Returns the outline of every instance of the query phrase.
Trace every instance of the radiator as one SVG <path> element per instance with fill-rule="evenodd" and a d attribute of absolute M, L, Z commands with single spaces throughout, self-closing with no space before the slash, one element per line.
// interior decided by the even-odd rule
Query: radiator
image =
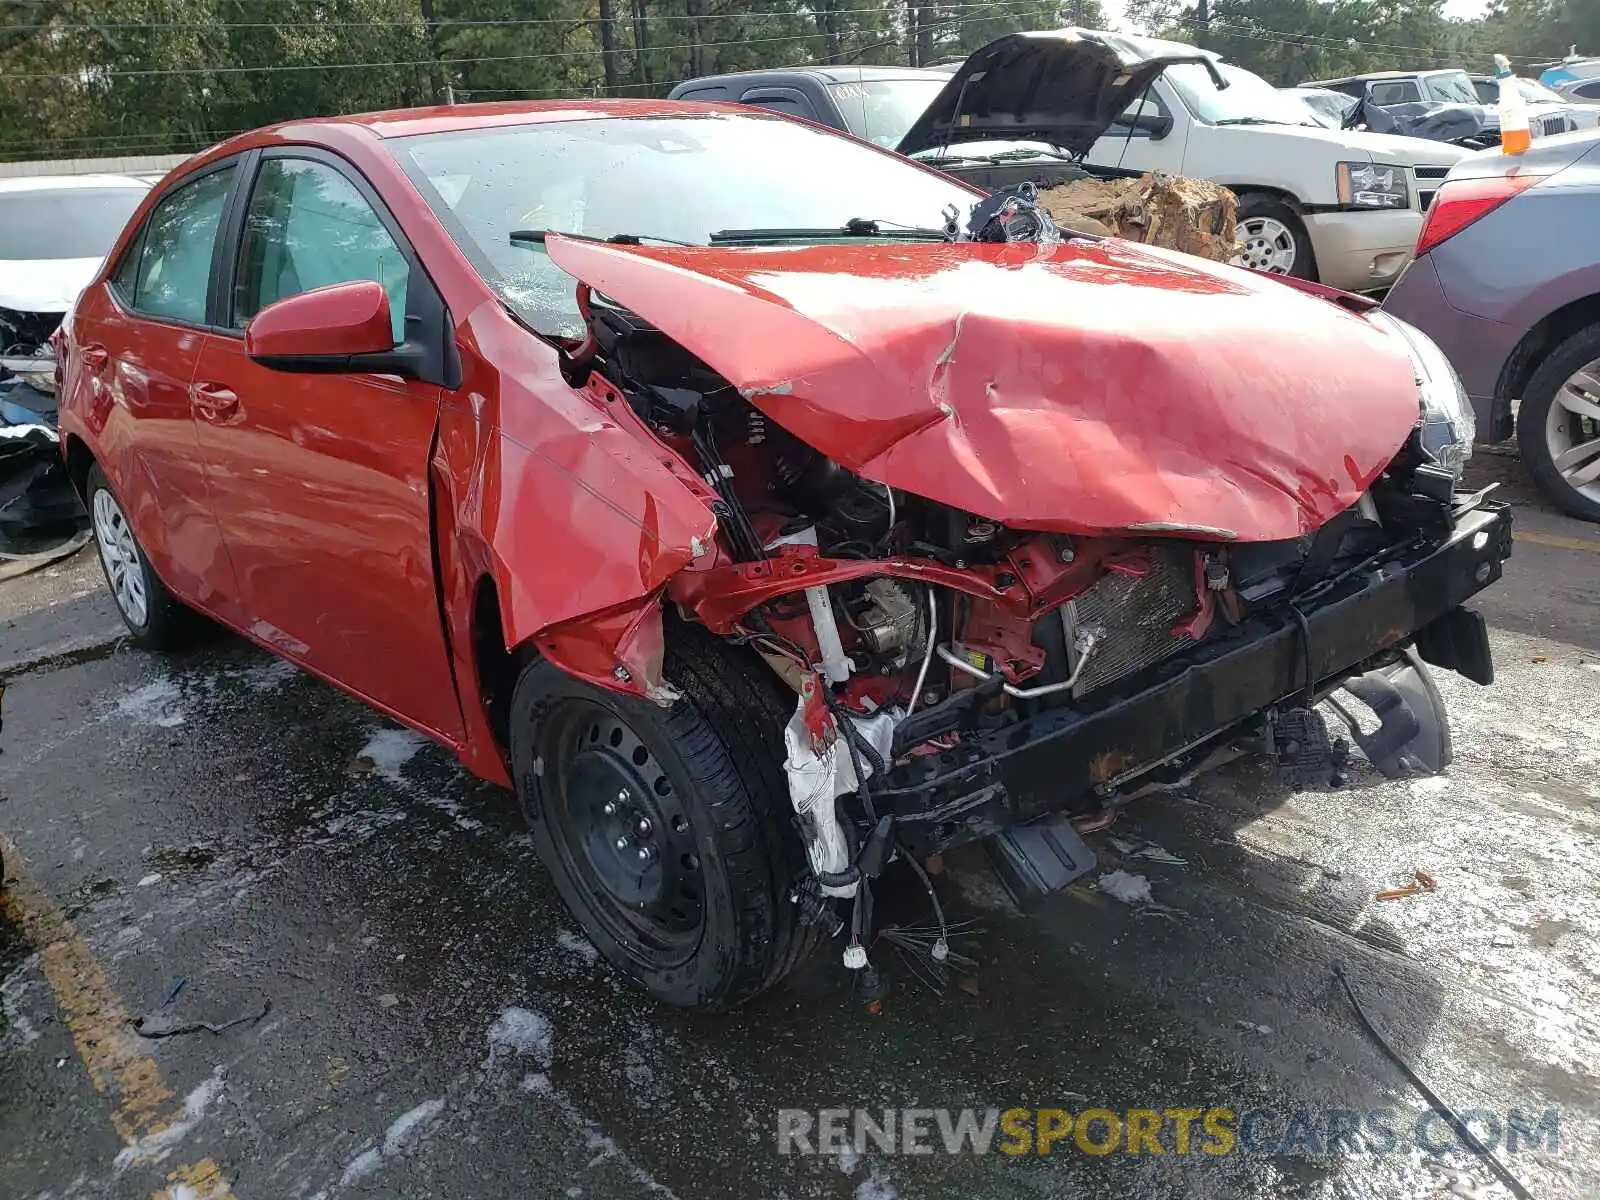
<path fill-rule="evenodd" d="M 1172 628 L 1196 611 L 1196 598 L 1193 550 L 1161 547 L 1153 551 L 1150 571 L 1140 579 L 1110 572 L 1061 610 L 1070 649 L 1075 631 L 1082 626 L 1099 627 L 1104 631 L 1073 691 L 1078 697 L 1159 661 L 1194 644 L 1193 639 L 1172 633 Z"/>

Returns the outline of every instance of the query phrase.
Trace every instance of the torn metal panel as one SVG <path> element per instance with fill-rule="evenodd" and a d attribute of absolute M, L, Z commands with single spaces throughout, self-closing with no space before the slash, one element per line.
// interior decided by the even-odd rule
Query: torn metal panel
<path fill-rule="evenodd" d="M 32 559 L 80 541 L 88 519 L 66 473 L 57 429 L 54 398 L 15 378 L 0 381 L 0 559 Z"/>
<path fill-rule="evenodd" d="M 1288 291 L 1273 279 L 1149 248 L 1074 241 L 1057 246 L 926 243 L 729 249 L 616 247 L 552 236 L 546 247 L 559 266 L 648 320 L 710 365 L 789 432 L 859 475 L 1015 527 L 1070 533 L 1162 528 L 1177 536 L 1275 540 L 1307 532 L 1354 503 L 1403 443 L 1417 419 L 1417 392 L 1407 354 L 1393 339 L 1342 307 Z"/>
<path fill-rule="evenodd" d="M 487 569 L 497 586 L 502 630 L 509 648 L 530 644 L 572 673 L 610 688 L 663 700 L 670 695 L 660 673 L 661 641 L 659 594 L 665 582 L 705 552 L 717 528 L 708 503 L 714 495 L 690 468 L 649 436 L 615 390 L 597 375 L 585 388 L 571 388 L 550 362 L 547 375 L 463 381 L 466 406 L 448 406 L 441 414 L 436 468 L 448 482 L 454 510 L 449 516 L 462 557 Z M 469 321 L 466 334 L 486 356 L 521 352 L 521 345 L 496 346 L 509 333 L 492 321 Z"/>

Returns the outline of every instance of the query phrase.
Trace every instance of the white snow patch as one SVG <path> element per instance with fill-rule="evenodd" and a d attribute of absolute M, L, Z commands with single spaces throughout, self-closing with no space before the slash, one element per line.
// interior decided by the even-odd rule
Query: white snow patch
<path fill-rule="evenodd" d="M 580 934 L 569 930 L 562 930 L 557 933 L 556 942 L 558 948 L 582 959 L 592 965 L 598 962 L 599 953 L 596 947 L 586 938 Z"/>
<path fill-rule="evenodd" d="M 250 690 L 258 693 L 271 691 L 298 675 L 300 670 L 290 661 L 282 658 L 275 658 L 258 666 L 252 666 L 242 673 L 243 682 Z"/>
<path fill-rule="evenodd" d="M 424 1102 L 396 1119 L 386 1132 L 382 1148 L 383 1157 L 390 1158 L 406 1153 L 414 1142 L 421 1128 L 436 1119 L 445 1109 L 445 1102 L 441 1097 Z"/>
<path fill-rule="evenodd" d="M 531 1057 L 542 1066 L 549 1067 L 552 1061 L 554 1031 L 549 1019 L 542 1014 L 530 1009 L 512 1007 L 504 1010 L 486 1032 L 492 1054 L 502 1050 Z"/>
<path fill-rule="evenodd" d="M 1435 775 L 1411 781 L 1408 786 L 1411 793 L 1414 797 L 1421 798 L 1440 795 L 1452 788 L 1449 777 Z"/>
<path fill-rule="evenodd" d="M 347 1187 L 375 1173 L 388 1161 L 410 1152 L 425 1126 L 437 1119 L 447 1106 L 444 1098 L 435 1098 L 421 1103 L 394 1120 L 388 1128 L 380 1145 L 366 1149 L 348 1162 L 339 1180 L 339 1188 Z"/>
<path fill-rule="evenodd" d="M 347 1186 L 374 1173 L 382 1166 L 383 1160 L 381 1149 L 375 1147 L 362 1153 L 348 1163 L 340 1179 L 340 1186 Z"/>
<path fill-rule="evenodd" d="M 5 1018 L 4 1027 L 14 1032 L 18 1045 L 25 1046 L 39 1039 L 40 1035 L 21 1009 L 21 1000 L 28 988 L 30 982 L 24 976 L 24 968 L 38 960 L 36 955 L 30 957 L 20 966 L 0 981 L 0 1012 Z M 1 1046 L 5 1039 L 0 1039 Z"/>
<path fill-rule="evenodd" d="M 519 1085 L 521 1091 L 530 1093 L 548 1095 L 553 1092 L 553 1086 L 548 1076 L 543 1073 L 529 1073 L 523 1077 Z"/>
<path fill-rule="evenodd" d="M 456 827 L 465 831 L 481 831 L 484 827 L 482 822 L 465 815 L 459 802 L 419 786 L 405 777 L 402 769 L 421 750 L 429 744 L 428 739 L 411 730 L 396 728 L 376 729 L 357 756 L 371 762 L 374 774 L 451 818 Z"/>
<path fill-rule="evenodd" d="M 1118 870 L 1100 876 L 1098 880 L 1099 890 L 1124 903 L 1131 904 L 1149 903 L 1153 900 L 1149 882 L 1145 877 Z"/>
<path fill-rule="evenodd" d="M 223 1068 L 217 1067 L 211 1075 L 188 1094 L 184 1101 L 182 1115 L 162 1129 L 150 1134 L 123 1148 L 115 1157 L 114 1166 L 118 1172 L 135 1163 L 163 1161 L 171 1151 L 201 1120 L 222 1093 L 224 1085 Z"/>
<path fill-rule="evenodd" d="M 176 727 L 186 722 L 186 714 L 179 704 L 181 694 L 177 684 L 169 677 L 150 682 L 118 700 L 118 709 L 123 715 L 164 728 Z"/>
<path fill-rule="evenodd" d="M 855 1192 L 855 1200 L 899 1200 L 900 1194 L 892 1182 L 878 1170 L 874 1170 L 869 1177 L 858 1186 Z"/>
<path fill-rule="evenodd" d="M 151 873 L 141 878 L 136 885 L 141 888 L 152 886 L 162 880 L 163 876 L 159 873 Z"/>
<path fill-rule="evenodd" d="M 399 785 L 406 783 L 401 770 L 427 743 L 427 739 L 412 730 L 397 728 L 385 728 L 375 731 L 359 752 L 359 756 L 373 762 L 374 773 L 389 782 Z"/>
<path fill-rule="evenodd" d="M 845 1145 L 838 1154 L 838 1165 L 840 1172 L 848 1176 L 855 1173 L 860 1164 L 860 1155 L 853 1146 Z"/>

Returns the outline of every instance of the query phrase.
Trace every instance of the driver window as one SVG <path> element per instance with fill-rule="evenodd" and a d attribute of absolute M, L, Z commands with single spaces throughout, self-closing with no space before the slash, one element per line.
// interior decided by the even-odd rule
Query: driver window
<path fill-rule="evenodd" d="M 406 259 L 370 205 L 348 178 L 330 166 L 313 160 L 273 157 L 264 162 L 252 190 L 244 224 L 233 309 L 233 326 L 241 329 L 259 310 L 276 301 L 323 285 L 372 279 L 383 286 L 389 298 L 395 343 L 403 341 L 409 271 Z"/>
<path fill-rule="evenodd" d="M 1151 92 L 1134 100 L 1107 128 L 1104 137 L 1116 138 L 1135 137 L 1152 137 L 1154 133 L 1148 122 L 1167 116 L 1169 112 L 1158 96 Z M 1146 123 L 1142 124 L 1141 117 Z"/>

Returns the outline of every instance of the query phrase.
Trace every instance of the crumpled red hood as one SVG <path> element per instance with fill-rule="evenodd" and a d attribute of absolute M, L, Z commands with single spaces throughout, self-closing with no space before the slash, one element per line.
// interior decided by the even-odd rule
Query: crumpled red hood
<path fill-rule="evenodd" d="M 1247 540 L 1277 540 L 1310 531 L 1354 503 L 1403 442 L 1418 417 L 1418 387 L 1405 349 L 1363 318 L 1262 276 L 1118 242 L 1069 241 L 1050 249 L 1030 244 L 875 243 L 771 248 L 628 248 L 551 236 L 546 247 L 558 266 L 652 323 L 723 375 L 758 408 L 809 445 L 862 476 L 1015 527 L 1071 533 L 1130 531 Z"/>

